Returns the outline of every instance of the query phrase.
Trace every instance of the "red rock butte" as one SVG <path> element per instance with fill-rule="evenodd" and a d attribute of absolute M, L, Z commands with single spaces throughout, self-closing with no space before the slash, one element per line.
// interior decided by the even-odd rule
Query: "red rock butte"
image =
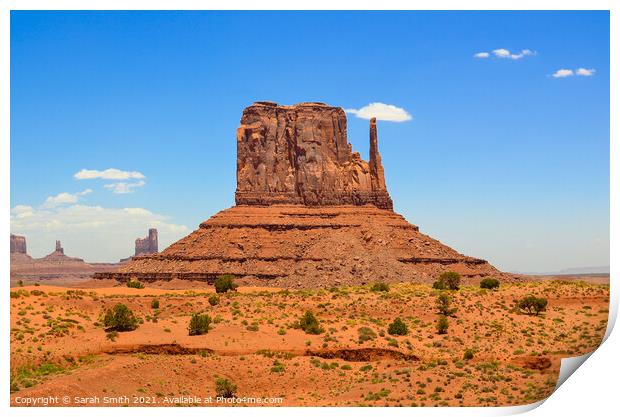
<path fill-rule="evenodd" d="M 393 204 L 386 187 L 383 167 L 379 153 L 376 120 L 370 120 L 370 161 L 362 160 L 359 153 L 353 152 L 347 138 L 347 121 L 344 109 L 319 103 L 302 103 L 291 106 L 281 106 L 271 102 L 257 102 L 245 109 L 237 133 L 237 173 L 236 206 L 222 211 L 201 224 L 198 229 L 159 253 L 136 256 L 116 272 L 95 274 L 95 278 L 111 278 L 121 281 L 135 279 L 145 282 L 160 280 L 187 279 L 211 282 L 219 275 L 232 274 L 246 284 L 285 287 L 328 287 L 336 285 L 356 285 L 377 281 L 396 282 L 400 281 L 429 282 L 446 270 L 457 271 L 468 279 L 503 275 L 485 260 L 465 256 L 422 233 L 393 210 Z"/>

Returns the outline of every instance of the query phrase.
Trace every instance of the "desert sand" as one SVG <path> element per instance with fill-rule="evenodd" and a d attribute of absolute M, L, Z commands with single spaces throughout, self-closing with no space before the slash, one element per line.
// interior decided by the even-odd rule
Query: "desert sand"
<path fill-rule="evenodd" d="M 191 405 L 190 397 L 215 397 L 215 378 L 226 378 L 237 385 L 237 398 L 279 398 L 282 406 L 361 406 L 499 406 L 531 403 L 547 397 L 555 387 L 562 358 L 589 353 L 600 344 L 608 322 L 609 284 L 546 280 L 521 283 L 502 283 L 500 290 L 484 290 L 472 285 L 450 293 L 455 311 L 445 335 L 437 334 L 436 290 L 426 284 L 403 283 L 391 285 L 389 291 L 372 291 L 369 285 L 312 290 L 242 287 L 238 291 L 219 295 L 219 304 L 212 306 L 207 298 L 215 293 L 212 287 L 189 289 L 107 287 L 87 289 L 72 289 L 42 285 L 11 289 L 11 405 L 23 405 L 23 398 L 69 396 L 72 405 L 108 405 L 103 403 L 77 404 L 77 398 L 127 398 L 125 405 L 177 405 L 175 401 Z M 113 341 L 97 322 L 104 310 L 118 303 L 126 304 L 142 321 L 136 331 L 120 332 Z M 527 315 L 515 308 L 515 300 L 530 294 L 549 299 L 546 311 L 537 316 Z M 193 312 L 205 312 L 214 319 L 207 335 L 188 336 L 188 323 Z M 312 311 L 325 331 L 317 335 L 307 334 L 292 325 L 307 311 Z M 410 331 L 404 336 L 388 335 L 388 324 L 400 316 Z M 160 308 L 152 308 L 152 300 L 159 300 Z M 466 360 L 465 351 L 470 349 L 474 356 Z"/>

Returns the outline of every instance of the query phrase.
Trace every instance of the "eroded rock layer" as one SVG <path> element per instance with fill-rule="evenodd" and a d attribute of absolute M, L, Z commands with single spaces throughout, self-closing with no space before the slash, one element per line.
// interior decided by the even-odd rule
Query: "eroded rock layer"
<path fill-rule="evenodd" d="M 442 271 L 451 270 L 473 279 L 489 275 L 499 276 L 499 272 L 486 261 L 465 256 L 422 233 L 398 214 L 371 206 L 351 206 L 311 207 L 296 205 L 273 205 L 268 207 L 238 206 L 220 212 L 201 224 L 198 229 L 158 254 L 137 257 L 113 274 L 97 274 L 97 278 L 114 278 L 118 280 L 137 279 L 146 282 L 158 280 L 191 279 L 212 282 L 218 275 L 227 273 L 246 280 L 248 284 L 286 287 L 325 287 L 348 284 L 361 284 L 380 280 L 388 282 L 406 281 L 431 282 Z"/>
<path fill-rule="evenodd" d="M 378 146 L 376 124 L 373 118 L 370 128 L 370 162 L 362 160 L 359 153 L 353 151 L 347 139 L 347 122 L 345 113 L 342 108 L 328 106 L 322 103 L 303 103 L 292 106 L 282 106 L 269 102 L 257 102 L 245 109 L 237 133 L 237 176 L 236 203 L 246 205 L 301 204 L 312 206 L 339 205 L 346 204 L 357 205 L 372 204 L 380 208 L 392 210 L 392 201 L 387 191 Z"/>

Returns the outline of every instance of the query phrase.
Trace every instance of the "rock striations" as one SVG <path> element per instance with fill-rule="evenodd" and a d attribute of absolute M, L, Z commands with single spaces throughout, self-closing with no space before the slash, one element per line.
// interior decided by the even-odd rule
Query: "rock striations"
<path fill-rule="evenodd" d="M 121 281 L 136 279 L 146 282 L 158 280 L 189 279 L 211 282 L 220 274 L 232 274 L 247 284 L 286 287 L 326 287 L 349 284 L 361 284 L 381 280 L 389 282 L 403 281 L 430 282 L 442 271 L 455 270 L 471 280 L 484 276 L 502 274 L 486 261 L 465 256 L 422 233 L 392 209 L 392 201 L 386 189 L 384 171 L 378 148 L 376 120 L 370 120 L 370 157 L 367 163 L 348 144 L 345 112 L 341 109 L 320 103 L 303 103 L 292 106 L 282 106 L 269 102 L 259 102 L 245 109 L 237 133 L 237 177 L 236 206 L 222 211 L 201 224 L 198 229 L 160 253 L 136 256 L 116 272 L 96 274 L 95 278 L 112 278 Z"/>
<path fill-rule="evenodd" d="M 282 106 L 269 102 L 259 102 L 245 109 L 237 133 L 237 188 L 235 197 L 237 205 L 301 204 L 306 206 L 355 205 L 372 204 L 379 208 L 392 210 L 392 201 L 387 191 L 377 144 L 376 124 L 371 122 L 371 136 L 370 163 L 362 160 L 359 153 L 353 151 L 347 139 L 347 125 L 346 116 L 342 108 L 328 106 L 322 103 L 303 103 L 292 106 Z"/>

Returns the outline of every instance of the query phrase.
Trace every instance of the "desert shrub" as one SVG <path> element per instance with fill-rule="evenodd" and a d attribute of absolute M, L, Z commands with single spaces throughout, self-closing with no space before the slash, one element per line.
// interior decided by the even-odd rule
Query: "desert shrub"
<path fill-rule="evenodd" d="M 376 334 L 371 328 L 367 327 L 362 327 L 358 329 L 358 343 L 362 343 L 369 340 L 375 339 L 377 336 Z"/>
<path fill-rule="evenodd" d="M 375 282 L 371 287 L 371 291 L 378 292 L 388 292 L 389 290 L 390 289 L 388 284 L 383 282 Z"/>
<path fill-rule="evenodd" d="M 135 330 L 138 326 L 138 320 L 130 309 L 125 304 L 118 303 L 113 308 L 106 310 L 103 321 L 104 326 L 107 331 L 128 331 Z"/>
<path fill-rule="evenodd" d="M 294 327 L 302 329 L 305 333 L 310 334 L 321 334 L 324 330 L 320 325 L 318 321 L 312 312 L 306 311 L 305 313 L 299 320 Z"/>
<path fill-rule="evenodd" d="M 466 349 L 463 357 L 465 360 L 469 360 L 473 359 L 474 355 L 474 351 L 471 349 Z"/>
<path fill-rule="evenodd" d="M 211 306 L 215 306 L 215 305 L 219 304 L 219 297 L 216 295 L 211 295 L 210 297 L 209 295 L 208 301 Z"/>
<path fill-rule="evenodd" d="M 396 318 L 393 322 L 389 324 L 388 329 L 388 333 L 391 335 L 405 335 L 408 333 L 408 329 L 406 325 L 400 318 Z"/>
<path fill-rule="evenodd" d="M 212 320 L 210 316 L 206 314 L 195 313 L 190 320 L 188 327 L 188 331 L 190 336 L 207 334 Z"/>
<path fill-rule="evenodd" d="M 445 316 L 452 316 L 457 310 L 456 308 L 452 308 L 451 305 L 452 299 L 448 294 L 442 293 L 437 297 L 436 306 L 437 304 L 438 313 Z"/>
<path fill-rule="evenodd" d="M 144 288 L 144 285 L 140 282 L 138 281 L 128 280 L 126 284 L 128 288 L 136 288 L 140 289 Z"/>
<path fill-rule="evenodd" d="M 546 310 L 547 303 L 547 299 L 543 298 L 539 298 L 534 296 L 527 296 L 518 301 L 517 305 L 519 309 L 523 311 L 529 315 L 537 315 L 541 312 Z"/>
<path fill-rule="evenodd" d="M 449 326 L 449 324 L 448 320 L 446 316 L 440 316 L 437 322 L 436 329 L 437 327 L 438 334 L 446 334 Z"/>
<path fill-rule="evenodd" d="M 229 380 L 225 378 L 216 378 L 216 396 L 223 398 L 234 398 L 237 388 L 237 386 Z"/>
<path fill-rule="evenodd" d="M 485 278 L 480 281 L 480 288 L 493 289 L 499 288 L 500 284 L 500 283 L 497 279 L 493 278 Z"/>
<path fill-rule="evenodd" d="M 116 331 L 111 331 L 106 334 L 107 339 L 108 339 L 113 342 L 117 340 L 116 339 L 118 336 L 118 332 Z"/>
<path fill-rule="evenodd" d="M 159 309 L 160 303 L 158 299 L 153 299 L 151 302 L 151 308 L 154 309 Z"/>
<path fill-rule="evenodd" d="M 271 372 L 276 373 L 283 373 L 285 370 L 285 368 L 283 364 L 277 360 L 275 360 L 271 369 Z"/>
<path fill-rule="evenodd" d="M 457 272 L 450 271 L 442 273 L 439 277 L 439 281 L 443 283 L 446 289 L 453 290 L 458 290 L 460 285 L 461 277 Z"/>
<path fill-rule="evenodd" d="M 433 289 L 440 290 L 445 290 L 446 288 L 445 282 L 441 281 L 442 280 L 438 280 L 433 283 Z"/>
<path fill-rule="evenodd" d="M 233 276 L 229 274 L 225 274 L 217 277 L 214 283 L 215 288 L 217 293 L 225 293 L 229 291 L 235 291 L 238 285 L 234 283 Z"/>

